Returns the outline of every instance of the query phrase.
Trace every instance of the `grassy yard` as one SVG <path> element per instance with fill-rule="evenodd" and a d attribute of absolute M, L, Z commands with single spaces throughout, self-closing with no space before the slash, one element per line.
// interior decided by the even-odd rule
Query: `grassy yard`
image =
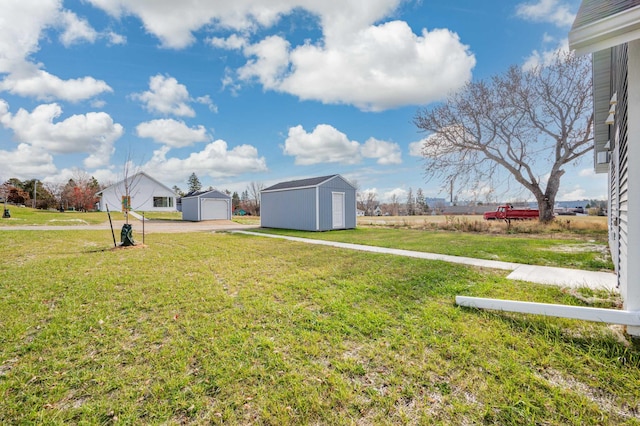
<path fill-rule="evenodd" d="M 0 313 L 0 424 L 71 424 L 416 424 L 640 424 L 640 345 L 623 337 L 617 327 L 579 321 L 482 311 L 456 307 L 452 301 L 457 294 L 582 305 L 583 301 L 560 289 L 505 280 L 504 273 L 437 262 L 342 250 L 271 239 L 229 234 L 150 234 L 145 247 L 110 249 L 111 237 L 107 231 L 4 231 L 0 232 Z M 605 294 L 589 294 L 600 299 L 598 306 L 611 307 L 617 302 Z"/>
<path fill-rule="evenodd" d="M 63 212 L 43 210 L 39 210 L 27 207 L 9 206 L 11 214 L 11 218 L 5 219 L 0 218 L 0 227 L 44 225 L 65 226 L 92 224 L 100 224 L 108 221 L 108 217 L 106 212 L 85 212 L 67 211 Z M 182 212 L 137 212 L 144 215 L 146 219 L 154 220 L 177 221 L 182 221 Z M 233 216 L 232 221 L 242 224 L 260 224 L 260 217 L 252 216 Z M 111 212 L 112 220 L 124 220 L 122 212 Z"/>
<path fill-rule="evenodd" d="M 53 210 L 39 210 L 27 207 L 8 206 L 11 216 L 10 218 L 0 218 L 0 227 L 42 225 L 65 226 L 100 224 L 108 221 L 107 213 L 103 212 L 85 212 L 69 211 L 61 212 Z M 123 220 L 123 215 L 119 212 L 111 212 L 112 220 Z"/>
<path fill-rule="evenodd" d="M 529 234 L 510 235 L 463 232 L 449 232 L 400 228 L 386 228 L 378 227 L 361 227 L 351 230 L 324 232 L 313 232 L 271 229 L 260 229 L 255 231 L 275 234 L 376 246 L 493 260 L 590 270 L 613 270 L 606 236 L 585 236 L 568 232 L 562 233 L 556 232 L 552 236 L 539 234 L 533 236 Z"/>

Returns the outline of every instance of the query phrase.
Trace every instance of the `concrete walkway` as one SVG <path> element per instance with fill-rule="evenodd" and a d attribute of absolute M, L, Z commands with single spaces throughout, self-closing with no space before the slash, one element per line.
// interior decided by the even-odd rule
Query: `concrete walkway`
<path fill-rule="evenodd" d="M 542 284 L 555 285 L 563 287 L 586 287 L 617 292 L 617 279 L 615 274 L 607 272 L 588 271 L 573 269 L 522 264 L 489 260 L 405 250 L 320 240 L 238 230 L 234 230 L 234 233 L 263 237 L 282 239 L 299 242 L 368 252 L 389 254 L 431 260 L 437 260 L 473 266 L 512 271 L 507 277 L 508 279 L 519 280 Z"/>

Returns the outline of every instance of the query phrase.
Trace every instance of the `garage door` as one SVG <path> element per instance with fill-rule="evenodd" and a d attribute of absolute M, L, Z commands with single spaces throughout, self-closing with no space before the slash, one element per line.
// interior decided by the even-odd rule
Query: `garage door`
<path fill-rule="evenodd" d="M 201 199 L 201 220 L 229 219 L 228 214 L 228 203 L 226 200 L 212 199 Z"/>

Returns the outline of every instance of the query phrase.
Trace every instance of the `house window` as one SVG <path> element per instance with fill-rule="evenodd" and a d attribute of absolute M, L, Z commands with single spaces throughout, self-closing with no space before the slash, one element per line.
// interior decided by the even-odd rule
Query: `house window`
<path fill-rule="evenodd" d="M 153 206 L 157 208 L 160 207 L 173 207 L 173 198 L 171 197 L 153 197 Z"/>

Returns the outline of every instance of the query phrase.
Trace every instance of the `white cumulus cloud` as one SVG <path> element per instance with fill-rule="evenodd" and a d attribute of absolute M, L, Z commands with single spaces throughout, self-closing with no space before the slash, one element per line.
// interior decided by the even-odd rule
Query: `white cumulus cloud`
<path fill-rule="evenodd" d="M 39 105 L 31 113 L 21 108 L 14 114 L 9 113 L 7 103 L 0 100 L 0 122 L 4 127 L 13 131 L 15 139 L 34 148 L 60 154 L 79 153 L 87 153 L 88 157 L 84 161 L 86 167 L 91 168 L 107 165 L 113 152 L 113 145 L 123 134 L 123 127 L 117 123 L 107 114 L 103 112 L 92 112 L 85 114 L 71 116 L 61 121 L 54 121 L 62 115 L 62 108 L 56 103 Z"/>
<path fill-rule="evenodd" d="M 39 178 L 43 176 L 50 175 L 56 172 L 56 167 L 54 164 L 52 155 L 45 150 L 25 143 L 20 143 L 16 149 L 12 151 L 0 150 L 0 169 L 4 178 L 15 177 L 22 180 L 26 179 Z"/>
<path fill-rule="evenodd" d="M 127 40 L 126 37 L 120 34 L 116 33 L 112 31 L 109 31 L 103 36 L 107 38 L 109 44 L 112 45 L 122 45 L 126 44 Z"/>
<path fill-rule="evenodd" d="M 414 142 L 409 143 L 409 152 L 410 156 L 419 157 L 423 157 L 423 155 L 422 150 L 426 139 L 422 139 L 422 140 Z"/>
<path fill-rule="evenodd" d="M 349 139 L 347 135 L 330 125 L 326 124 L 318 124 L 310 134 L 300 125 L 290 128 L 283 148 L 284 154 L 295 157 L 295 164 L 302 165 L 309 165 L 323 163 L 357 164 L 361 162 L 363 158 L 369 158 L 376 159 L 378 164 L 383 165 L 402 164 L 401 148 L 397 143 L 384 141 L 371 137 L 363 144 Z"/>
<path fill-rule="evenodd" d="M 394 195 L 396 197 L 396 201 L 400 203 L 406 202 L 407 197 L 408 195 L 408 191 L 402 188 L 396 188 L 386 192 L 382 195 L 382 200 L 389 202 L 393 199 Z"/>
<path fill-rule="evenodd" d="M 575 18 L 575 14 L 571 12 L 571 6 L 565 2 L 558 0 L 539 0 L 535 2 L 525 3 L 521 3 L 516 6 L 516 12 L 517 16 L 530 21 L 538 22 L 551 23 L 559 27 L 564 27 L 571 26 Z"/>
<path fill-rule="evenodd" d="M 190 100 L 189 93 L 185 85 L 179 83 L 174 77 L 159 75 L 150 77 L 149 84 L 150 90 L 142 93 L 132 94 L 133 98 L 142 102 L 148 111 L 163 114 L 170 115 L 194 117 L 196 112 L 187 104 Z"/>
<path fill-rule="evenodd" d="M 60 20 L 63 26 L 64 30 L 60 37 L 61 42 L 67 47 L 73 44 L 85 41 L 92 43 L 97 39 L 98 35 L 97 31 L 93 28 L 90 25 L 85 19 L 81 19 L 74 13 L 66 10 L 61 12 L 60 13 Z"/>
<path fill-rule="evenodd" d="M 370 138 L 362 145 L 361 150 L 362 156 L 366 158 L 376 158 L 378 164 L 384 165 L 397 164 L 401 164 L 402 162 L 400 146 L 396 143 L 384 141 L 373 138 Z"/>
<path fill-rule="evenodd" d="M 235 92 L 239 83 L 259 82 L 265 89 L 287 93 L 305 100 L 314 100 L 329 104 L 349 104 L 364 110 L 378 111 L 407 105 L 424 104 L 444 98 L 449 92 L 459 88 L 471 79 L 471 71 L 475 65 L 475 57 L 454 32 L 447 29 L 421 30 L 416 34 L 405 21 L 384 21 L 392 16 L 402 0 L 345 0 L 337 3 L 324 0 L 260 0 L 212 1 L 184 0 L 177 9 L 172 0 L 88 0 L 95 6 L 114 16 L 133 15 L 141 19 L 146 30 L 157 37 L 164 47 L 182 49 L 195 41 L 194 32 L 206 28 L 211 31 L 221 30 L 236 33 L 226 37 L 211 37 L 206 40 L 212 47 L 240 51 L 248 59 L 245 64 L 225 77 L 224 85 Z M 257 30 L 268 31 L 284 16 L 301 9 L 316 16 L 323 35 L 319 40 L 307 40 L 303 45 L 293 46 L 281 35 L 269 34 L 261 40 L 250 41 Z"/>
<path fill-rule="evenodd" d="M 352 104 L 363 110 L 379 111 L 411 104 L 423 104 L 442 99 L 450 92 L 461 87 L 471 78 L 471 71 L 475 64 L 475 59 L 466 46 L 461 43 L 457 35 L 445 29 L 423 30 L 421 36 L 415 35 L 405 21 L 392 21 L 380 25 L 370 26 L 352 34 L 350 38 L 341 38 L 338 43 L 305 44 L 292 49 L 288 41 L 279 36 L 271 36 L 258 43 L 243 48 L 243 52 L 250 60 L 238 70 L 238 79 L 245 81 L 258 80 L 265 88 L 291 94 L 305 100 L 317 100 L 327 104 Z"/>
<path fill-rule="evenodd" d="M 190 128 L 182 121 L 171 119 L 159 119 L 139 124 L 136 128 L 136 132 L 139 137 L 150 138 L 157 142 L 172 147 L 186 147 L 198 142 L 208 141 L 206 129 L 201 125 L 194 128 Z"/>
<path fill-rule="evenodd" d="M 0 81 L 0 91 L 7 91 L 16 95 L 34 97 L 41 100 L 59 99 L 75 102 L 90 98 L 104 92 L 113 91 L 106 83 L 88 76 L 64 80 L 43 70 L 43 65 L 32 61 L 30 56 L 38 51 L 40 39 L 46 37 L 46 29 L 57 29 L 61 31 L 60 41 L 66 46 L 83 41 L 94 42 L 98 34 L 85 20 L 80 18 L 72 12 L 63 9 L 61 0 L 14 0 L 3 3 L 0 19 L 0 74 L 5 74 L 4 79 Z"/>
<path fill-rule="evenodd" d="M 284 155 L 295 156 L 295 163 L 299 165 L 310 165 L 320 163 L 331 163 L 354 164 L 360 162 L 360 145 L 357 141 L 352 141 L 343 133 L 331 126 L 326 124 L 319 124 L 311 133 L 307 133 L 301 125 L 290 128 L 288 134 L 284 147 Z"/>
<path fill-rule="evenodd" d="M 64 80 L 43 70 L 37 69 L 31 66 L 26 66 L 23 70 L 9 74 L 3 81 L 0 81 L 0 90 L 4 90 L 16 95 L 28 97 L 33 97 L 39 100 L 48 100 L 57 99 L 75 102 L 91 98 L 105 92 L 112 92 L 113 90 L 103 80 L 97 80 L 92 77 L 86 77 L 75 79 Z"/>
<path fill-rule="evenodd" d="M 534 50 L 526 60 L 522 67 L 526 71 L 534 69 L 538 67 L 544 67 L 553 63 L 561 53 L 569 52 L 568 39 L 566 38 L 558 43 L 556 47 L 539 52 L 538 50 Z"/>
<path fill-rule="evenodd" d="M 140 18 L 146 30 L 157 37 L 164 47 L 178 49 L 186 47 L 195 41 L 194 32 L 206 26 L 248 32 L 261 28 L 271 28 L 282 17 L 297 9 L 303 8 L 319 16 L 323 26 L 336 36 L 355 27 L 362 27 L 375 22 L 392 13 L 402 0 L 370 0 L 364 3 L 360 0 L 345 0 L 338 2 L 322 0 L 211 0 L 207 1 L 197 0 L 182 0 L 177 8 L 174 0 L 87 0 L 92 4 L 115 17 L 133 15 Z"/>
<path fill-rule="evenodd" d="M 257 149 L 250 145 L 241 145 L 229 149 L 227 142 L 223 140 L 217 140 L 206 145 L 202 151 L 192 153 L 186 158 L 166 157 L 171 147 L 165 146 L 154 152 L 152 159 L 142 167 L 155 175 L 163 175 L 166 180 L 185 181 L 192 172 L 202 176 L 206 175 L 216 178 L 236 176 L 245 173 L 263 172 L 267 171 L 266 160 L 258 155 Z"/>

